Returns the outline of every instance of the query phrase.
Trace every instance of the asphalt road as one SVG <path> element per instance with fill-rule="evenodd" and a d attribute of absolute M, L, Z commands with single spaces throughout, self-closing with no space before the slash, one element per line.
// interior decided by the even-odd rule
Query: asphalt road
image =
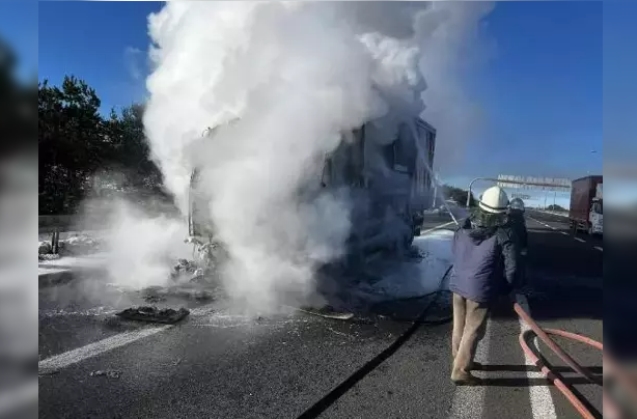
<path fill-rule="evenodd" d="M 374 368 L 365 365 L 395 343 L 412 324 L 387 320 L 370 323 L 339 322 L 291 311 L 272 318 L 252 319 L 231 313 L 220 303 L 191 305 L 193 312 L 184 324 L 163 328 L 114 321 L 111 316 L 115 308 L 140 302 L 136 296 L 124 295 L 86 280 L 40 290 L 40 359 L 39 418 L 291 418 L 455 418 L 579 418 L 569 404 L 527 363 L 517 341 L 522 325 L 506 306 L 494 313 L 478 356 L 487 371 L 478 372 L 485 380 L 485 387 L 457 388 L 450 383 L 450 325 L 422 325 L 390 356 Z M 529 275 L 534 291 L 528 300 L 532 316 L 544 326 L 569 330 L 601 340 L 603 304 L 602 275 L 603 242 L 581 238 L 579 242 L 569 235 L 560 219 L 539 217 L 527 221 L 530 230 Z M 586 348 L 564 344 L 583 365 L 601 368 L 601 354 Z M 601 408 L 601 390 L 563 373 L 594 406 Z M 450 221 L 440 217 L 426 219 L 423 232 Z M 351 387 L 325 400 L 325 396 L 349 378 Z M 122 374 L 117 378 L 90 375 L 97 370 L 112 370 Z M 558 368 L 561 364 L 548 356 Z M 315 410 L 300 416 L 313 406 Z"/>

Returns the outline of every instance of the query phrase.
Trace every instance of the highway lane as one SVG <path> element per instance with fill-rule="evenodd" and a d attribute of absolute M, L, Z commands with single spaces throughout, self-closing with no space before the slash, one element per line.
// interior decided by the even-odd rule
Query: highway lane
<path fill-rule="evenodd" d="M 185 324 L 72 365 L 56 374 L 41 378 L 40 397 L 40 417 L 62 418 L 66 417 L 223 418 L 264 418 L 295 417 L 334 386 L 342 378 L 352 373 L 366 361 L 389 345 L 404 328 L 393 325 L 362 325 L 332 322 L 296 313 L 257 321 L 212 309 L 209 313 L 192 317 Z M 90 377 L 90 372 L 112 368 L 123 372 L 121 378 Z"/>
<path fill-rule="evenodd" d="M 249 319 L 226 311 L 226 307 L 220 303 L 198 308 L 185 323 L 80 360 L 51 375 L 40 376 L 40 417 L 146 418 L 295 418 L 391 344 L 410 324 L 402 322 L 385 321 L 369 324 L 343 323 L 296 313 L 283 313 L 275 318 Z M 554 412 L 558 418 L 576 418 L 571 408 L 539 378 L 531 377 L 517 342 L 520 326 L 518 319 L 505 307 L 494 314 L 486 341 L 479 354 L 488 371 L 480 372 L 488 385 L 480 388 L 456 388 L 448 380 L 450 369 L 450 325 L 422 326 L 396 353 L 366 376 L 323 412 L 322 418 L 490 418 L 499 417 L 537 418 L 538 412 Z M 532 314 L 544 325 L 578 331 L 599 338 L 601 323 L 598 314 L 600 293 L 591 291 L 602 269 L 593 258 L 604 255 L 548 227 L 531 222 L 530 272 L 536 291 L 529 299 Z M 41 329 L 47 340 L 41 344 L 41 359 L 82 347 L 89 343 L 143 329 L 138 325 L 113 325 L 108 320 L 110 312 L 96 310 L 96 299 L 68 299 L 58 304 L 49 291 L 41 293 L 41 314 L 49 314 L 49 320 Z M 113 369 L 123 372 L 119 379 L 90 376 L 91 371 Z M 448 218 L 427 218 L 422 231 L 447 223 Z M 580 348 L 574 348 L 576 354 L 595 367 L 597 359 Z M 76 318 L 78 325 L 70 325 L 65 333 L 55 333 L 68 318 Z M 568 264 L 577 259 L 587 259 L 588 270 Z M 61 310 L 55 317 L 56 304 L 76 311 L 68 317 Z M 594 389 L 580 385 L 596 403 Z M 529 382 L 543 391 L 529 390 Z M 454 229 L 450 224 L 441 228 Z"/>
<path fill-rule="evenodd" d="M 605 349 L 615 354 L 619 359 L 634 362 L 637 352 L 637 323 L 625 320 L 637 317 L 637 306 L 635 302 L 637 295 L 637 263 L 637 217 L 611 208 L 607 208 L 605 220 L 605 238 L 593 237 L 580 233 L 574 237 L 568 228 L 568 222 L 566 218 L 542 213 L 531 213 L 532 217 L 558 231 L 562 234 L 603 253 L 604 299 L 605 310 L 604 315 L 604 333 L 606 342 Z M 588 252 L 586 257 L 578 263 L 580 274 L 586 275 L 586 271 L 597 272 L 594 268 L 599 266 L 599 255 L 595 255 Z"/>

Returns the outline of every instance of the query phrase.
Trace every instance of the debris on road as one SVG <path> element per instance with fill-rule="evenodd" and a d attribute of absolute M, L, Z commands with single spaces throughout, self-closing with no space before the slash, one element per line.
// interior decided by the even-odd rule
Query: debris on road
<path fill-rule="evenodd" d="M 142 296 L 145 301 L 151 304 L 154 304 L 165 301 L 170 297 L 184 298 L 185 299 L 199 301 L 208 301 L 213 299 L 214 295 L 212 290 L 203 289 L 195 283 L 191 284 L 178 285 L 167 287 L 161 287 L 157 286 L 153 287 L 149 287 L 142 290 Z"/>
<path fill-rule="evenodd" d="M 177 359 L 171 362 L 170 365 L 172 366 L 176 366 L 181 364 L 182 362 L 182 358 L 177 358 Z"/>
<path fill-rule="evenodd" d="M 38 251 L 39 255 L 50 254 L 51 254 L 52 250 L 52 246 L 51 243 L 45 241 L 41 241 L 39 244 Z"/>
<path fill-rule="evenodd" d="M 334 310 L 331 306 L 316 307 L 309 307 L 299 307 L 298 310 L 309 314 L 318 315 L 327 318 L 341 320 L 348 320 L 354 317 L 354 313 L 345 312 L 341 312 Z"/>
<path fill-rule="evenodd" d="M 142 295 L 145 301 L 149 303 L 156 303 L 166 301 L 166 293 L 162 287 L 149 287 L 141 291 Z"/>
<path fill-rule="evenodd" d="M 107 378 L 118 379 L 119 379 L 121 375 L 121 371 L 111 370 L 98 370 L 90 373 L 90 376 L 93 377 L 103 376 Z"/>
<path fill-rule="evenodd" d="M 39 253 L 38 258 L 39 261 L 46 261 L 59 260 L 61 257 L 61 255 L 59 254 L 43 253 Z"/>
<path fill-rule="evenodd" d="M 140 307 L 135 307 L 127 309 L 117 313 L 116 316 L 129 320 L 148 322 L 170 324 L 176 323 L 182 320 L 191 313 L 190 311 L 184 308 L 180 308 L 179 310 L 169 309 L 171 308 L 159 309 L 154 306 L 142 306 Z"/>

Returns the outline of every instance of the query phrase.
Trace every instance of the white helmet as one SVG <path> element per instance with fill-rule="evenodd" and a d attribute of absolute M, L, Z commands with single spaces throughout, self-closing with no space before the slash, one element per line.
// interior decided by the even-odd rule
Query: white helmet
<path fill-rule="evenodd" d="M 483 194 L 480 196 L 480 200 L 478 204 L 479 208 L 486 212 L 494 214 L 499 214 L 506 213 L 508 209 L 509 201 L 508 197 L 505 191 L 501 188 L 497 186 L 486 189 Z"/>

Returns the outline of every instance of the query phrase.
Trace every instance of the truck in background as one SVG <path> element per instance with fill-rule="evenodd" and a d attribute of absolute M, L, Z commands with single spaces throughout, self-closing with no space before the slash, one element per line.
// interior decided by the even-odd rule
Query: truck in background
<path fill-rule="evenodd" d="M 581 231 L 585 231 L 590 235 L 603 235 L 603 175 L 592 175 L 573 180 L 571 191 L 571 201 L 569 215 L 570 226 L 574 232 Z"/>

